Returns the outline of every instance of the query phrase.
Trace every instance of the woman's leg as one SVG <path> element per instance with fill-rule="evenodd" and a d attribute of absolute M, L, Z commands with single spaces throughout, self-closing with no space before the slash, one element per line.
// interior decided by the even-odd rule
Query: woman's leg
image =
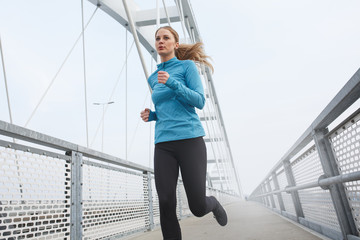
<path fill-rule="evenodd" d="M 155 145 L 154 159 L 155 181 L 159 200 L 160 210 L 160 222 L 164 240 L 181 240 L 181 230 L 178 221 L 176 211 L 176 189 L 178 177 L 179 167 L 178 162 L 175 158 L 173 152 L 173 142 L 167 142 L 163 143 L 159 143 Z"/>
<path fill-rule="evenodd" d="M 206 183 L 207 161 L 206 145 L 202 137 L 199 138 L 189 139 L 179 141 L 178 148 L 176 152 L 176 157 L 179 161 L 182 177 L 185 189 L 187 196 L 190 209 L 195 216 L 199 217 L 203 216 L 212 211 L 217 207 L 217 202 L 216 198 L 212 197 L 206 197 Z"/>

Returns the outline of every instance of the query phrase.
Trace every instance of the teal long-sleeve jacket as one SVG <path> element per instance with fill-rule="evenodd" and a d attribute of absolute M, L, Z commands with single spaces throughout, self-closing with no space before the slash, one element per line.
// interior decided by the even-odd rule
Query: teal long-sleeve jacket
<path fill-rule="evenodd" d="M 167 61 L 157 65 L 157 70 L 149 77 L 148 82 L 153 91 L 152 94 L 152 100 L 155 107 L 155 111 L 150 111 L 149 121 L 156 121 L 155 130 L 155 143 L 179 140 L 199 137 L 206 135 L 199 118 L 194 108 L 203 109 L 205 102 L 204 91 L 200 77 L 196 66 L 194 62 L 190 60 L 179 60 L 175 57 Z M 170 76 L 166 84 L 158 83 L 157 75 L 158 71 L 166 71 Z"/>

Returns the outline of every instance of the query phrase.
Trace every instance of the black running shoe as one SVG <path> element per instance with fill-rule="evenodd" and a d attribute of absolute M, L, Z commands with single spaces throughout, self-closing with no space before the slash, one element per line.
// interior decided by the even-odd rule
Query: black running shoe
<path fill-rule="evenodd" d="M 215 197 L 212 198 L 214 198 L 216 202 L 216 206 L 214 210 L 212 211 L 214 215 L 214 217 L 221 226 L 225 226 L 227 223 L 227 215 L 225 210 Z"/>

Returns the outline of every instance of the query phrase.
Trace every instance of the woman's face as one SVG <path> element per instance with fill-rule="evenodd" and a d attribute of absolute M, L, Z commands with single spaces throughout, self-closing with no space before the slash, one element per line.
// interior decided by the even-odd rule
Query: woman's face
<path fill-rule="evenodd" d="M 176 50 L 179 46 L 179 43 L 175 41 L 175 39 L 173 35 L 169 30 L 165 29 L 160 29 L 156 34 L 155 39 L 155 43 L 156 49 L 159 55 L 163 57 L 165 56 L 169 56 L 173 54 L 175 57 L 175 48 Z"/>

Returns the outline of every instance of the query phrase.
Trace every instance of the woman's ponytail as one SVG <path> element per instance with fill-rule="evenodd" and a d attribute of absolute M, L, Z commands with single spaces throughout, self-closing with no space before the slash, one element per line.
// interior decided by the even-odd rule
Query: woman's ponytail
<path fill-rule="evenodd" d="M 178 48 L 178 49 L 175 50 L 175 56 L 180 60 L 191 60 L 207 65 L 214 73 L 214 69 L 212 65 L 208 60 L 210 57 L 205 54 L 203 48 L 202 49 L 203 43 L 199 42 L 198 43 L 192 44 L 180 44 Z"/>

